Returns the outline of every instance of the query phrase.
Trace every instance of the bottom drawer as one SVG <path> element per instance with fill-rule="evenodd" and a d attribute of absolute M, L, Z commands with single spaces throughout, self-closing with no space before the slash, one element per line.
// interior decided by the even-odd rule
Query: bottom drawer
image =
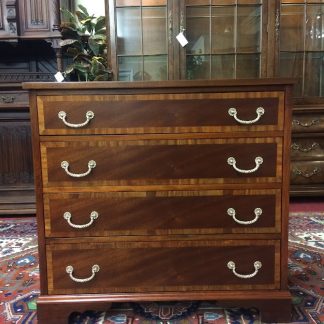
<path fill-rule="evenodd" d="M 291 184 L 320 184 L 324 183 L 324 161 L 292 161 L 291 164 L 291 173 L 290 171 Z"/>
<path fill-rule="evenodd" d="M 211 241 L 118 242 L 70 244 L 50 243 L 47 248 L 48 294 L 97 293 L 132 292 L 193 291 L 255 289 L 278 289 L 280 278 L 280 241 L 262 240 L 215 240 Z"/>

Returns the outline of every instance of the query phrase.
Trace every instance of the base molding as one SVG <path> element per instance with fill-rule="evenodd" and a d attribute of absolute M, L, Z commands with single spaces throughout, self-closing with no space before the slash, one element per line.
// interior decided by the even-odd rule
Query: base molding
<path fill-rule="evenodd" d="M 82 295 L 43 295 L 39 297 L 37 304 L 37 316 L 39 323 L 53 324 L 60 323 L 65 323 L 72 312 L 84 312 L 88 310 L 100 311 L 101 310 L 108 310 L 114 302 L 175 301 L 196 300 L 213 300 L 218 302 L 221 307 L 253 307 L 258 308 L 261 314 L 261 319 L 263 323 L 272 322 L 290 322 L 291 316 L 291 296 L 289 291 L 255 291 L 251 292 L 245 291 L 222 291 L 220 292 L 185 292 L 177 293 L 173 292 L 155 293 L 137 293 Z"/>

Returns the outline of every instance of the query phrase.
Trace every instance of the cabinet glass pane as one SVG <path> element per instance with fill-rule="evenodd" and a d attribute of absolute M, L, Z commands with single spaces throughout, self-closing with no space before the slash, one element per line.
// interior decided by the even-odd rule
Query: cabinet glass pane
<path fill-rule="evenodd" d="M 166 9 L 164 8 L 142 8 L 143 24 L 143 54 L 167 54 L 167 34 Z"/>
<path fill-rule="evenodd" d="M 304 95 L 312 97 L 315 96 L 324 96 L 324 52 L 314 52 L 310 53 L 307 53 L 305 60 L 306 61 L 305 68 L 305 78 L 304 91 Z"/>
<path fill-rule="evenodd" d="M 281 8 L 280 34 L 280 49 L 283 51 L 302 51 L 304 42 L 304 5 L 283 5 Z"/>
<path fill-rule="evenodd" d="M 251 4 L 258 4 L 262 3 L 262 0 L 237 0 L 237 3 L 240 4 L 248 5 Z"/>
<path fill-rule="evenodd" d="M 302 93 L 302 87 L 303 65 L 303 53 L 288 53 L 284 52 L 280 54 L 280 76 L 283 77 L 291 77 L 298 78 L 298 82 L 294 86 L 294 96 L 300 97 Z"/>
<path fill-rule="evenodd" d="M 261 20 L 260 13 L 260 6 L 238 6 L 237 11 L 237 51 L 242 52 L 260 52 L 260 24 Z"/>
<path fill-rule="evenodd" d="M 144 56 L 144 65 L 143 80 L 167 80 L 168 73 L 167 66 L 167 56 L 165 55 L 158 55 L 156 56 Z"/>
<path fill-rule="evenodd" d="M 210 54 L 210 7 L 195 7 L 187 9 L 186 36 L 189 42 L 186 48 L 187 53 L 196 54 Z"/>
<path fill-rule="evenodd" d="M 141 4 L 141 0 L 116 0 L 116 7 L 123 6 L 140 6 Z"/>
<path fill-rule="evenodd" d="M 130 7 L 131 6 L 163 6 L 167 4 L 167 0 L 116 0 L 116 7 L 126 6 Z"/>
<path fill-rule="evenodd" d="M 141 80 L 164 80 L 169 78 L 169 72 L 168 68 L 169 58 L 168 53 L 169 49 L 168 44 L 169 29 L 168 22 L 167 0 L 118 0 L 116 3 L 116 14 L 117 44 L 116 48 L 118 76 L 118 80 L 130 79 L 134 81 Z"/>
<path fill-rule="evenodd" d="M 323 18 L 324 10 L 324 3 L 318 0 L 316 5 L 315 1 L 300 1 L 296 0 L 286 1 L 281 0 L 281 5 L 280 38 L 280 76 L 291 77 L 298 77 L 298 83 L 294 88 L 294 95 L 297 97 L 315 97 L 324 96 L 323 90 L 324 72 L 323 67 L 324 45 L 324 22 Z"/>
<path fill-rule="evenodd" d="M 212 78 L 215 79 L 231 79 L 235 77 L 235 55 L 213 55 L 212 58 Z"/>
<path fill-rule="evenodd" d="M 203 5 L 207 6 L 210 5 L 210 0 L 185 0 L 185 4 L 188 6 L 205 6 Z"/>
<path fill-rule="evenodd" d="M 259 54 L 238 54 L 237 56 L 236 69 L 236 78 L 255 78 L 259 77 L 260 56 Z"/>
<path fill-rule="evenodd" d="M 125 81 L 131 81 L 142 80 L 143 75 L 142 70 L 143 72 L 143 60 L 141 56 L 137 56 L 139 57 L 119 57 L 118 61 L 119 65 L 119 71 L 118 80 Z"/>
<path fill-rule="evenodd" d="M 233 53 L 235 49 L 234 37 L 235 35 L 235 6 L 225 6 L 221 7 L 213 7 L 212 10 L 212 23 L 211 21 L 212 27 L 212 53 Z"/>
<path fill-rule="evenodd" d="M 138 55 L 142 53 L 141 18 L 141 12 L 140 8 L 127 8 L 116 8 L 117 24 L 117 52 L 122 55 L 126 54 L 131 55 Z"/>
<path fill-rule="evenodd" d="M 186 66 L 186 78 L 189 79 L 209 79 L 210 77 L 210 64 L 209 60 L 210 58 L 209 56 L 197 55 L 189 55 L 188 57 L 187 55 Z"/>
<path fill-rule="evenodd" d="M 187 5 L 193 1 L 186 1 L 186 33 L 189 43 L 186 48 L 186 67 L 191 69 L 186 74 L 186 78 L 251 78 L 260 77 L 261 39 L 262 26 L 261 21 L 262 5 L 262 1 L 256 0 L 229 1 L 211 0 L 208 5 L 203 6 Z M 198 65 L 194 59 L 202 53 L 204 57 Z"/>
<path fill-rule="evenodd" d="M 319 51 L 324 50 L 324 5 L 308 5 L 306 13 L 306 51 Z"/>

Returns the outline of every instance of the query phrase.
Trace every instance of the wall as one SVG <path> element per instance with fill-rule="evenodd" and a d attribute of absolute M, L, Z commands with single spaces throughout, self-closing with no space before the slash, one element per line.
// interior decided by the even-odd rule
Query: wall
<path fill-rule="evenodd" d="M 76 7 L 80 4 L 84 6 L 88 10 L 89 14 L 93 14 L 96 16 L 104 16 L 105 14 L 105 5 L 104 0 L 75 0 L 75 5 Z"/>

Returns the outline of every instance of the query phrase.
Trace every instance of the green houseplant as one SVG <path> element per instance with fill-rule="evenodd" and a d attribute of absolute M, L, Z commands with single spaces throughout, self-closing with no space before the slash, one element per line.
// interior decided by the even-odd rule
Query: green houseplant
<path fill-rule="evenodd" d="M 90 15 L 85 7 L 79 4 L 78 9 L 73 13 L 66 9 L 61 9 L 63 16 L 63 22 L 61 25 L 62 40 L 60 44 L 68 57 L 72 58 L 71 63 L 67 65 L 63 74 L 64 76 L 69 78 L 74 81 L 104 81 L 111 80 L 112 74 L 108 66 L 107 51 L 106 21 L 104 16 L 95 17 L 94 15 Z"/>

